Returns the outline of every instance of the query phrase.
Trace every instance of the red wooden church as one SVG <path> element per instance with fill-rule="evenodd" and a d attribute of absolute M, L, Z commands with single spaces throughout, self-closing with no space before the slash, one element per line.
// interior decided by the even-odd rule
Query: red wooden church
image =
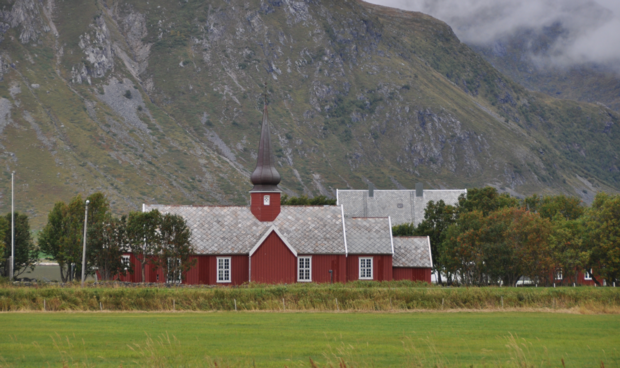
<path fill-rule="evenodd" d="M 250 190 L 251 206 L 200 206 L 144 205 L 143 211 L 158 210 L 163 213 L 171 213 L 183 216 L 192 230 L 192 241 L 196 250 L 196 264 L 187 274 L 183 282 L 188 284 L 237 285 L 247 282 L 275 283 L 316 282 L 321 283 L 360 280 L 419 280 L 430 282 L 432 264 L 429 238 L 425 237 L 392 238 L 390 217 L 365 218 L 345 218 L 343 206 L 280 206 L 281 190 L 277 187 L 281 179 L 273 160 L 267 109 L 265 105 L 256 168 L 250 177 L 254 187 Z M 161 270 L 147 269 L 145 282 L 166 282 Z M 125 281 L 142 282 L 140 271 L 124 277 Z M 139 269 L 139 265 L 134 263 L 134 269 Z"/>

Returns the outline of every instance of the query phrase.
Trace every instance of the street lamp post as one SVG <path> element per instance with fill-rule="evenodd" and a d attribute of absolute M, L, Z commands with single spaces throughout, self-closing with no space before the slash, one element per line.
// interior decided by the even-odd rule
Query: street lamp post
<path fill-rule="evenodd" d="M 11 172 L 12 185 L 11 183 L 12 194 L 11 223 L 11 254 L 10 277 L 11 282 L 14 277 L 14 269 L 15 247 L 15 231 L 14 208 L 14 177 L 15 171 Z"/>
<path fill-rule="evenodd" d="M 81 282 L 81 286 L 84 287 L 85 278 L 86 258 L 86 246 L 87 226 L 87 222 L 88 210 L 89 200 L 86 200 L 85 213 L 84 227 L 83 246 L 83 250 L 82 269 Z"/>

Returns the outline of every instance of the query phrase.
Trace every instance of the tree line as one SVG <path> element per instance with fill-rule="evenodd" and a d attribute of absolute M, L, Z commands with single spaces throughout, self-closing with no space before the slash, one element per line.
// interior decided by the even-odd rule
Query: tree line
<path fill-rule="evenodd" d="M 599 286 L 604 278 L 608 283 L 617 282 L 620 275 L 620 196 L 599 193 L 590 207 L 585 207 L 579 198 L 561 195 L 551 196 L 533 195 L 520 200 L 505 193 L 500 194 L 495 188 L 486 187 L 478 189 L 469 189 L 467 195 L 461 195 L 456 206 L 448 205 L 441 201 L 428 203 L 423 221 L 417 226 L 409 223 L 393 227 L 393 236 L 430 236 L 434 269 L 440 282 L 474 285 L 515 285 L 520 278 L 526 277 L 536 284 L 549 285 L 556 283 L 577 283 L 579 272 L 587 273 Z"/>
<path fill-rule="evenodd" d="M 89 201 L 88 209 L 86 246 L 87 250 L 86 274 L 97 273 L 100 280 L 113 280 L 123 275 L 139 271 L 144 281 L 146 267 L 151 266 L 156 270 L 162 269 L 167 282 L 180 282 L 186 273 L 196 262 L 189 257 L 196 252 L 190 241 L 191 232 L 186 222 L 180 215 L 163 214 L 156 210 L 148 212 L 131 212 L 118 218 L 111 213 L 109 201 L 102 193 L 96 192 L 85 199 Z M 58 201 L 48 215 L 48 222 L 38 235 L 39 249 L 59 263 L 61 282 L 67 282 L 81 276 L 85 212 L 86 202 L 79 194 L 68 203 Z M 123 255 L 131 253 L 137 261 L 138 269 L 134 269 L 133 264 Z"/>
<path fill-rule="evenodd" d="M 21 275 L 29 269 L 33 269 L 39 257 L 39 251 L 33 240 L 29 223 L 29 217 L 25 214 L 15 212 L 13 217 L 8 213 L 0 218 L 0 276 L 5 277 L 9 277 L 10 268 L 9 263 L 12 251 L 11 246 L 11 230 L 12 226 L 11 222 L 14 217 L 15 225 L 14 241 L 15 249 L 14 274 L 15 278 Z"/>

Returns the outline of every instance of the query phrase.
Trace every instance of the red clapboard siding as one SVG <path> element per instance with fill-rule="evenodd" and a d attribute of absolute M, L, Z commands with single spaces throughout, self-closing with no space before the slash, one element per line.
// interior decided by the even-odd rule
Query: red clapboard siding
<path fill-rule="evenodd" d="M 142 279 L 141 264 L 137 258 L 132 254 L 130 254 L 131 259 L 131 263 L 133 267 L 133 271 L 132 278 L 133 282 L 135 282 L 139 283 L 143 282 Z"/>
<path fill-rule="evenodd" d="M 589 280 L 585 280 L 585 272 L 580 271 L 578 275 L 578 281 L 581 285 L 590 286 L 595 286 L 596 284 L 593 278 Z M 601 276 L 599 275 L 595 275 L 596 279 L 602 284 L 603 280 Z"/>
<path fill-rule="evenodd" d="M 312 282 L 323 283 L 330 283 L 330 277 L 329 270 L 333 270 L 333 283 L 339 282 L 342 283 L 346 282 L 346 255 L 312 255 Z"/>
<path fill-rule="evenodd" d="M 270 222 L 276 219 L 280 212 L 280 192 L 257 192 L 255 193 L 251 193 L 251 205 L 250 207 L 251 211 L 258 220 L 264 222 Z M 265 207 L 263 199 L 265 195 L 270 195 L 270 205 Z"/>
<path fill-rule="evenodd" d="M 198 267 L 199 268 L 198 273 L 198 283 L 201 284 L 210 284 L 209 279 L 209 263 L 210 257 L 201 255 L 202 256 L 197 256 L 198 260 L 197 268 Z"/>
<path fill-rule="evenodd" d="M 213 285 L 220 285 L 224 286 L 229 285 L 239 285 L 249 281 L 249 257 L 246 255 L 224 255 L 220 256 L 203 256 L 208 258 L 208 269 L 207 273 L 208 277 L 208 284 Z M 217 257 L 227 257 L 231 258 L 231 283 L 217 283 Z"/>
<path fill-rule="evenodd" d="M 199 269 L 200 271 L 199 258 L 201 256 L 190 256 L 189 261 L 191 262 L 195 262 L 193 267 L 185 274 L 185 279 L 183 283 L 192 285 L 193 284 L 199 284 L 200 282 L 200 278 Z"/>
<path fill-rule="evenodd" d="M 564 278 L 561 280 L 555 279 L 555 272 L 550 274 L 551 281 L 557 285 L 567 285 L 572 286 L 574 274 L 568 274 L 564 270 Z M 588 280 L 585 279 L 585 271 L 577 271 L 577 284 L 587 286 L 596 286 L 594 279 Z M 596 279 L 602 284 L 604 279 L 599 275 L 595 275 Z"/>
<path fill-rule="evenodd" d="M 397 268 L 393 268 L 393 280 L 402 280 L 423 281 L 431 283 L 431 268 L 403 268 L 399 267 Z"/>
<path fill-rule="evenodd" d="M 255 282 L 275 284 L 276 283 L 292 283 L 296 282 L 296 257 L 288 248 L 275 232 L 272 232 L 265 240 L 251 257 L 251 281 Z"/>
<path fill-rule="evenodd" d="M 387 281 L 392 280 L 392 255 L 349 255 L 347 259 L 347 281 L 354 281 L 359 279 L 359 257 L 373 257 L 373 280 L 378 281 Z"/>

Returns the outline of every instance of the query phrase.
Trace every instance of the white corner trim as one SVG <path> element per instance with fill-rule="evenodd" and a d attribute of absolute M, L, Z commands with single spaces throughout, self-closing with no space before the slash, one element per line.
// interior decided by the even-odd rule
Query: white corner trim
<path fill-rule="evenodd" d="M 275 232 L 284 243 L 291 252 L 297 257 L 298 255 L 296 251 L 274 225 L 272 225 L 268 230 L 259 240 L 251 250 L 250 250 L 249 254 L 250 258 L 258 249 L 263 243 L 268 236 L 273 232 Z"/>
<path fill-rule="evenodd" d="M 346 236 L 346 228 L 345 223 L 344 210 L 343 205 L 340 205 L 341 209 L 341 213 L 342 215 L 341 220 L 342 218 L 343 232 L 344 241 L 345 251 L 345 257 L 348 257 L 348 250 Z"/>
<path fill-rule="evenodd" d="M 142 205 L 142 211 L 143 213 L 146 212 L 146 205 L 144 202 Z"/>
<path fill-rule="evenodd" d="M 394 255 L 394 251 L 393 236 L 392 231 L 391 218 L 392 217 L 388 216 L 389 228 L 390 233 L 390 237 L 391 245 L 392 255 Z"/>
<path fill-rule="evenodd" d="M 428 235 L 427 238 L 429 253 L 430 260 L 431 266 L 431 270 L 433 267 L 432 253 L 431 250 L 430 238 Z"/>
<path fill-rule="evenodd" d="M 336 192 L 337 196 L 337 201 L 336 205 L 340 205 L 339 202 L 339 189 L 337 189 L 337 194 Z"/>

